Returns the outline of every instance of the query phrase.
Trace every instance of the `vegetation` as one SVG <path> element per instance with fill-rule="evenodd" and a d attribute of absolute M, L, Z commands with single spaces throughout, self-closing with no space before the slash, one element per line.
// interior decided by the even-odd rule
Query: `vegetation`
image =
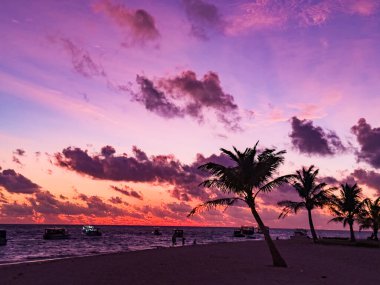
<path fill-rule="evenodd" d="M 296 171 L 295 180 L 292 184 L 293 187 L 301 199 L 301 201 L 294 201 L 286 200 L 278 202 L 278 205 L 284 207 L 279 217 L 285 217 L 291 212 L 297 213 L 300 209 L 306 209 L 308 214 L 308 218 L 310 229 L 314 242 L 317 240 L 317 235 L 315 231 L 313 222 L 312 217 L 312 210 L 316 208 L 323 208 L 329 201 L 330 191 L 331 189 L 325 189 L 327 183 L 318 183 L 317 178 L 318 172 L 319 174 L 319 169 L 315 169 L 314 164 L 307 169 L 303 167 L 301 171 Z"/>
<path fill-rule="evenodd" d="M 332 213 L 335 217 L 329 221 L 338 222 L 343 222 L 344 228 L 348 223 L 350 230 L 350 238 L 352 242 L 356 241 L 353 228 L 354 221 L 358 218 L 363 208 L 363 204 L 361 192 L 361 189 L 355 184 L 351 186 L 347 184 L 341 184 L 341 188 L 339 192 L 340 196 L 332 195 L 330 201 L 330 209 Z"/>
<path fill-rule="evenodd" d="M 288 182 L 294 175 L 286 175 L 273 178 L 278 168 L 284 161 L 284 157 L 285 151 L 276 151 L 272 149 L 266 149 L 260 153 L 257 152 L 257 144 L 252 148 L 247 148 L 244 152 L 240 152 L 234 146 L 234 153 L 222 148 L 221 151 L 229 157 L 234 165 L 230 167 L 210 162 L 199 166 L 199 169 L 207 171 L 210 175 L 209 179 L 203 181 L 200 185 L 207 187 L 215 187 L 227 194 L 234 194 L 233 197 L 224 198 L 207 201 L 193 209 L 189 214 L 189 217 L 204 208 L 208 209 L 220 206 L 230 206 L 239 201 L 245 202 L 248 206 L 262 232 L 272 255 L 273 265 L 279 267 L 287 267 L 287 264 L 280 254 L 272 240 L 267 229 L 264 224 L 256 208 L 255 202 L 257 195 L 261 192 L 266 193 L 283 184 Z"/>
<path fill-rule="evenodd" d="M 363 202 L 363 207 L 361 213 L 359 214 L 358 221 L 360 225 L 359 230 L 365 229 L 370 229 L 370 227 L 373 231 L 371 238 L 377 241 L 378 241 L 378 232 L 380 224 L 380 197 L 379 197 L 374 201 L 370 200 L 372 199 L 366 198 Z"/>

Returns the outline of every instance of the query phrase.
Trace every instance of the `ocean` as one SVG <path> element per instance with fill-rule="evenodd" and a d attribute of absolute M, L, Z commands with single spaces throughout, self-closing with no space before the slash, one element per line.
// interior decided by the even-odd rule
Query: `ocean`
<path fill-rule="evenodd" d="M 172 246 L 172 239 L 173 230 L 178 227 L 159 227 L 160 231 L 163 235 L 157 236 L 152 234 L 154 227 L 150 226 L 99 226 L 103 235 L 99 237 L 85 236 L 82 232 L 82 226 L 76 225 L 72 225 L 56 226 L 66 228 L 70 234 L 70 239 L 62 240 L 43 240 L 44 229 L 52 226 L 45 225 L 0 225 L 0 229 L 6 230 L 8 242 L 6 246 L 0 246 L 0 264 L 36 261 L 69 257 L 133 251 L 151 249 L 162 247 L 168 247 Z M 250 239 L 233 237 L 233 232 L 234 228 L 212 227 L 180 227 L 183 229 L 185 238 L 185 246 L 190 245 L 196 240 L 196 244 L 205 244 L 221 242 L 254 241 L 262 239 L 262 235 L 258 235 L 258 239 Z M 289 239 L 295 229 L 270 229 L 270 233 L 273 239 Z M 349 237 L 349 231 L 323 230 L 317 230 L 317 234 L 322 237 Z M 368 232 L 356 232 L 356 237 L 364 239 L 371 234 Z M 176 246 L 182 246 L 182 242 L 179 239 Z"/>

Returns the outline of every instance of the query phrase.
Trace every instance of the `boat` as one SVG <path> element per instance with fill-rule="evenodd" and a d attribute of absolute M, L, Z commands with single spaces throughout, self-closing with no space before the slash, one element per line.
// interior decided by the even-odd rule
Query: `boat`
<path fill-rule="evenodd" d="M 233 236 L 236 237 L 245 237 L 245 236 L 241 231 L 241 229 L 236 229 L 235 231 L 234 229 Z"/>
<path fill-rule="evenodd" d="M 162 234 L 159 229 L 160 228 L 154 228 L 152 232 L 152 234 L 158 236 L 162 235 Z"/>
<path fill-rule="evenodd" d="M 178 238 L 182 238 L 184 237 L 184 233 L 183 230 L 179 229 L 175 229 L 173 232 L 173 237 Z"/>
<path fill-rule="evenodd" d="M 259 234 L 264 234 L 264 233 L 259 226 L 258 228 L 257 226 L 256 233 Z M 265 226 L 266 231 L 270 232 L 269 231 L 269 227 Z"/>
<path fill-rule="evenodd" d="M 2 245 L 6 245 L 7 243 L 6 234 L 6 230 L 0 230 L 0 246 Z"/>
<path fill-rule="evenodd" d="M 239 229 L 234 230 L 233 236 L 236 237 L 243 237 L 252 238 L 255 232 L 254 227 L 245 226 L 241 226 L 241 228 Z"/>
<path fill-rule="evenodd" d="M 44 233 L 43 236 L 43 238 L 49 240 L 64 239 L 68 239 L 70 236 L 68 232 L 65 228 L 47 228 Z"/>
<path fill-rule="evenodd" d="M 293 235 L 289 237 L 292 239 L 302 239 L 309 238 L 307 234 L 307 230 L 303 229 L 295 229 Z"/>
<path fill-rule="evenodd" d="M 253 235 L 255 231 L 254 228 L 254 227 L 245 226 L 241 226 L 241 233 L 245 235 Z"/>
<path fill-rule="evenodd" d="M 82 231 L 85 235 L 90 236 L 101 236 L 102 234 L 99 228 L 93 227 L 95 226 L 84 226 L 82 227 Z"/>

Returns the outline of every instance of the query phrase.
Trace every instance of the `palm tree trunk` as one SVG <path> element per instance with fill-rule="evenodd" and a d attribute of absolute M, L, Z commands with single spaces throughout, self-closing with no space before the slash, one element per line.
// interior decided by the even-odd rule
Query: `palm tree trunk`
<path fill-rule="evenodd" d="M 270 236 L 269 232 L 265 226 L 258 213 L 255 208 L 254 204 L 252 202 L 252 205 L 249 205 L 252 213 L 261 230 L 264 234 L 265 240 L 269 248 L 272 257 L 273 265 L 273 266 L 278 267 L 287 267 L 287 265 L 285 261 L 280 254 Z"/>
<path fill-rule="evenodd" d="M 356 242 L 356 241 L 353 228 L 353 221 L 349 221 L 348 223 L 349 223 L 350 232 L 350 236 L 351 242 Z"/>
<path fill-rule="evenodd" d="M 313 221 L 312 219 L 311 210 L 309 209 L 307 209 L 308 214 L 308 218 L 310 227 L 310 229 L 313 239 L 314 242 L 316 242 L 318 238 L 317 237 L 314 227 Z"/>
<path fill-rule="evenodd" d="M 378 227 L 374 226 L 373 231 L 374 236 L 374 240 L 378 241 Z"/>

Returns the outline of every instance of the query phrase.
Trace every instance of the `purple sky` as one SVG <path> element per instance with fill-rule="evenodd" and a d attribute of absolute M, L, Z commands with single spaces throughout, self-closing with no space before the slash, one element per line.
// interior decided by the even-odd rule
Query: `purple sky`
<path fill-rule="evenodd" d="M 286 161 L 280 171 L 283 175 L 314 163 L 323 177 L 329 177 L 330 181 L 357 181 L 367 196 L 374 197 L 380 194 L 380 118 L 378 114 L 380 103 L 380 2 L 375 0 L 350 0 L 290 1 L 270 0 L 242 1 L 180 0 L 150 1 L 146 0 L 56 1 L 3 0 L 0 15 L 1 56 L 0 69 L 0 223 L 88 223 L 195 225 L 237 225 L 253 222 L 245 207 L 234 207 L 224 212 L 212 211 L 189 219 L 185 217 L 190 209 L 204 199 L 222 196 L 221 192 L 199 188 L 198 183 L 205 177 L 195 168 L 207 160 L 224 161 L 219 152 L 219 147 L 244 149 L 252 146 L 260 139 L 260 147 L 274 147 L 287 150 Z M 296 198 L 287 187 L 260 198 L 260 210 L 267 225 L 275 227 L 300 227 L 308 225 L 305 213 L 278 220 L 279 208 L 274 205 L 281 199 Z M 341 225 L 326 224 L 330 217 L 322 212 L 316 212 L 316 228 L 341 228 Z"/>

